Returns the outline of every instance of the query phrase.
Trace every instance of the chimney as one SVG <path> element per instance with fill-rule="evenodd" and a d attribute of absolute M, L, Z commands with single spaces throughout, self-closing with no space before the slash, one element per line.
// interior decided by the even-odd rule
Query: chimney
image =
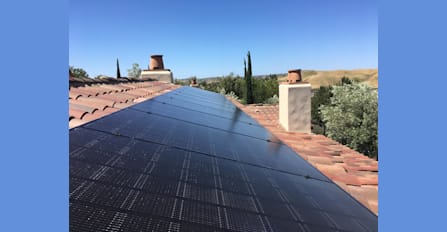
<path fill-rule="evenodd" d="M 196 78 L 192 78 L 190 81 L 190 87 L 199 87 L 199 84 L 198 86 Z"/>
<path fill-rule="evenodd" d="M 288 83 L 290 84 L 294 84 L 298 82 L 302 82 L 301 69 L 296 69 L 294 70 L 289 70 L 288 73 Z"/>
<path fill-rule="evenodd" d="M 150 79 L 168 83 L 173 83 L 173 74 L 170 69 L 165 69 L 164 66 L 163 59 L 163 55 L 152 55 L 150 56 L 149 65 L 149 69 L 147 70 L 142 70 L 140 77 L 140 78 L 145 79 L 149 78 Z"/>
<path fill-rule="evenodd" d="M 162 55 L 151 55 L 150 59 L 150 63 L 149 70 L 164 70 L 164 67 Z"/>
<path fill-rule="evenodd" d="M 286 131 L 295 132 L 311 133 L 311 84 L 304 82 L 302 82 L 301 69 L 297 69 L 293 70 L 289 70 L 287 82 L 281 83 L 279 87 L 279 120 L 281 125 Z"/>

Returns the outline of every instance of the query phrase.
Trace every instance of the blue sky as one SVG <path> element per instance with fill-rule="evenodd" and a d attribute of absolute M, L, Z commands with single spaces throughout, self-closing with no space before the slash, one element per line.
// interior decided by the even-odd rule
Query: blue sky
<path fill-rule="evenodd" d="M 189 0 L 178 1 L 170 0 L 147 1 L 143 0 L 70 0 L 69 31 L 69 65 L 86 69 L 91 77 L 101 74 L 112 76 L 116 76 L 116 61 L 118 57 L 122 75 L 127 77 L 127 71 L 133 63 L 137 63 L 143 68 L 147 68 L 150 54 L 163 54 L 165 66 L 173 71 L 175 78 L 222 76 L 231 73 L 243 75 L 243 61 L 248 50 L 252 53 L 253 74 L 283 73 L 295 68 L 323 70 L 369 68 L 378 68 L 378 32 L 377 1 L 363 0 L 300 0 L 290 1 L 268 0 L 248 1 L 226 0 L 219 1 Z"/>

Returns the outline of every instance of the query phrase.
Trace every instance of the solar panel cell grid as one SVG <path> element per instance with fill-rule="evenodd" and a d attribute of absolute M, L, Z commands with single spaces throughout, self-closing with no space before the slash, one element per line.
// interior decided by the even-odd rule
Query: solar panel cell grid
<path fill-rule="evenodd" d="M 353 199 L 272 135 L 221 95 L 190 88 L 180 88 L 174 91 L 89 123 L 70 131 L 70 231 L 333 231 L 377 231 L 377 217 Z"/>

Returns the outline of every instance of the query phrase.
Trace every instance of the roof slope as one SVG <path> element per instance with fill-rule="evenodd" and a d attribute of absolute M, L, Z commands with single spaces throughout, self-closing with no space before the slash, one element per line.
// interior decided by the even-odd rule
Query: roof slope
<path fill-rule="evenodd" d="M 70 130 L 70 231 L 270 231 L 377 231 L 377 216 L 341 189 L 262 126 L 221 95 L 189 87 L 182 87 Z"/>
<path fill-rule="evenodd" d="M 376 214 L 378 214 L 378 162 L 335 141 L 322 135 L 311 135 L 303 133 L 286 132 L 278 123 L 279 111 L 278 105 L 243 105 L 233 100 L 233 102 L 241 109 L 256 120 L 281 140 L 292 148 L 302 157 L 323 173 L 338 185 Z"/>
<path fill-rule="evenodd" d="M 69 92 L 69 129 L 99 118 L 140 102 L 162 94 L 178 87 L 177 85 L 155 81 L 123 82 L 124 81 L 112 83 L 103 81 L 95 84 L 75 87 L 70 87 Z"/>

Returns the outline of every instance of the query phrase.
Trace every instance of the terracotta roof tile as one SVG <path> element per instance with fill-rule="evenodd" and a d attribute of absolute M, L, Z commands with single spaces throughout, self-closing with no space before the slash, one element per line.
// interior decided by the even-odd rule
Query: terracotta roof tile
<path fill-rule="evenodd" d="M 109 93 L 116 92 L 120 92 L 124 91 L 125 88 L 123 88 L 117 85 L 107 85 L 105 84 L 101 86 L 102 88 L 107 89 L 113 91 Z"/>
<path fill-rule="evenodd" d="M 72 99 L 77 99 L 83 95 L 80 93 L 78 93 L 74 91 L 72 92 L 71 90 L 69 93 L 69 98 Z"/>
<path fill-rule="evenodd" d="M 75 89 L 69 91 L 77 91 L 81 93 L 83 94 L 81 95 L 86 95 L 95 96 L 99 95 L 99 92 L 93 87 L 87 86 L 89 87 L 78 87 Z"/>
<path fill-rule="evenodd" d="M 92 96 L 92 93 L 90 92 L 85 91 L 81 89 L 75 88 L 70 88 L 69 95 L 70 96 L 76 96 L 74 95 L 80 96 L 84 96 L 89 97 L 87 96 Z"/>
<path fill-rule="evenodd" d="M 69 100 L 70 101 L 69 106 L 70 109 L 73 109 L 83 111 L 88 113 L 92 113 L 98 109 L 96 108 L 80 104 L 73 103 L 71 102 L 73 101 Z"/>
<path fill-rule="evenodd" d="M 82 117 L 86 114 L 88 114 L 88 112 L 70 107 L 69 110 L 69 118 L 75 119 L 73 118 L 82 119 Z"/>
<path fill-rule="evenodd" d="M 331 139 L 321 135 L 287 132 L 278 123 L 279 109 L 278 105 L 243 105 L 238 102 L 231 99 L 237 106 L 259 122 L 285 143 L 297 152 L 301 156 L 318 169 L 329 178 L 376 214 L 378 214 L 378 199 L 377 195 L 378 189 L 378 162 L 343 145 Z"/>
<path fill-rule="evenodd" d="M 100 97 L 93 98 L 93 97 L 84 98 L 86 97 L 81 97 L 77 99 L 77 101 L 84 102 L 90 102 L 101 103 L 109 107 L 113 107 L 116 102 L 112 100 L 105 99 L 101 99 Z"/>
<path fill-rule="evenodd" d="M 125 108 L 137 103 L 154 97 L 177 88 L 180 86 L 169 83 L 164 83 L 156 81 L 147 81 L 120 83 L 116 80 L 102 80 L 106 83 L 98 83 L 100 81 L 96 79 L 88 83 L 96 83 L 90 86 L 70 87 L 69 92 L 69 128 L 75 127 Z M 127 79 L 119 81 L 128 81 Z"/>
<path fill-rule="evenodd" d="M 87 106 L 99 109 L 99 110 L 103 110 L 107 107 L 112 107 L 114 106 L 116 102 L 115 101 L 97 98 L 89 97 L 81 97 L 76 100 L 71 100 L 71 103 Z"/>
<path fill-rule="evenodd" d="M 117 103 L 115 106 L 115 108 L 121 109 L 126 108 L 137 103 L 133 102 L 128 102 L 126 103 Z"/>
<path fill-rule="evenodd" d="M 76 119 L 71 119 L 69 122 L 69 128 L 71 128 L 79 126 L 87 122 L 80 119 L 78 119 L 74 118 Z"/>
<path fill-rule="evenodd" d="M 149 99 L 153 97 L 148 96 L 150 97 L 142 97 L 135 99 L 134 100 L 135 103 L 139 103 Z"/>
<path fill-rule="evenodd" d="M 121 95 L 121 92 L 117 92 L 119 93 L 115 93 L 103 95 L 97 96 L 98 99 L 101 99 L 113 101 L 113 102 L 118 103 L 127 102 L 128 100 L 129 99 L 125 96 Z"/>
<path fill-rule="evenodd" d="M 328 165 L 332 166 L 333 162 L 331 158 L 327 157 L 310 156 L 309 156 L 307 160 L 313 163 Z"/>
<path fill-rule="evenodd" d="M 100 111 L 96 111 L 92 114 L 86 114 L 82 119 L 85 121 L 91 121 L 102 117 L 106 115 L 110 114 L 119 110 L 118 108 L 111 108 L 107 107 L 106 109 Z"/>

